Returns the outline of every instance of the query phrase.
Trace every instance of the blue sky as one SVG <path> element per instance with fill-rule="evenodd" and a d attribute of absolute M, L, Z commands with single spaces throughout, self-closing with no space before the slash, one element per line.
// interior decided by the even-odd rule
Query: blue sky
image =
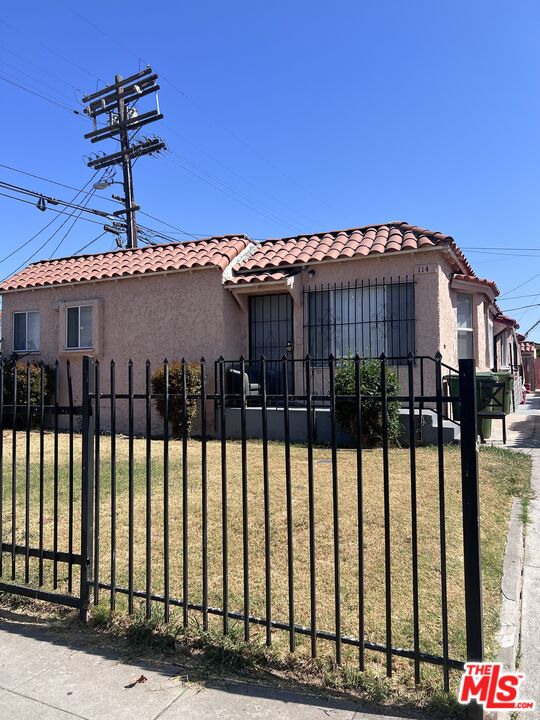
<path fill-rule="evenodd" d="M 112 3 L 99 0 L 89 4 L 49 1 L 43 3 L 5 2 L 0 20 L 1 163 L 80 188 L 93 176 L 83 157 L 97 147 L 82 138 L 90 122 L 68 111 L 81 106 L 80 97 L 112 81 L 116 72 L 127 76 L 149 63 L 161 77 L 160 105 L 166 119 L 147 128 L 165 138 L 170 152 L 159 159 L 143 158 L 135 166 L 136 200 L 146 212 L 195 235 L 241 232 L 260 238 L 356 226 L 398 219 L 451 234 L 465 250 L 477 273 L 497 280 L 502 293 L 501 307 L 508 310 L 540 301 L 540 250 L 538 221 L 540 106 L 539 3 L 532 2 L 342 1 L 327 3 L 310 1 L 159 3 Z M 36 259 L 57 255 L 73 254 L 100 233 L 99 225 L 79 221 L 64 240 L 70 222 L 40 249 L 61 222 L 57 221 L 0 265 L 3 278 L 34 254 Z M 53 215 L 0 196 L 2 215 L 2 259 L 53 219 Z M 69 200 L 75 192 L 0 167 L 0 179 Z M 525 331 L 540 317 L 540 306 L 513 312 Z M 187 236 L 146 217 L 143 222 L 179 238 Z M 6 82 L 6 78 L 57 101 L 63 108 Z M 88 250 L 110 249 L 113 236 L 105 236 Z M 93 196 L 91 206 L 111 210 L 112 202 Z M 540 328 L 530 336 L 540 341 Z"/>

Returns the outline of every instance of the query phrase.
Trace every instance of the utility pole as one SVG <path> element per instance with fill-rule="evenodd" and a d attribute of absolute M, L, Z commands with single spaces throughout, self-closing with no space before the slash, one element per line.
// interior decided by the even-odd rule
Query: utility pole
<path fill-rule="evenodd" d="M 126 215 L 128 246 L 133 248 L 137 247 L 137 230 L 135 218 L 135 212 L 132 169 L 131 160 L 129 156 L 129 138 L 128 131 L 125 124 L 127 118 L 126 109 L 126 102 L 124 98 L 124 89 L 121 84 L 123 78 L 119 75 L 115 75 L 115 82 L 118 87 L 117 94 L 118 100 L 117 104 L 118 110 L 118 125 L 120 129 L 120 145 L 122 153 L 122 161 L 124 192 Z"/>
<path fill-rule="evenodd" d="M 87 162 L 88 166 L 97 170 L 122 164 L 124 197 L 120 198 L 114 197 L 123 203 L 124 209 L 114 212 L 118 218 L 125 213 L 125 221 L 117 224 L 116 231 L 119 235 L 119 228 L 126 231 L 128 248 L 137 248 L 137 228 L 135 212 L 140 208 L 134 201 L 132 161 L 141 156 L 157 153 L 166 147 L 164 141 L 156 136 L 152 138 L 144 137 L 132 143 L 135 134 L 145 125 L 164 118 L 160 112 L 156 94 L 156 109 L 140 114 L 135 107 L 138 100 L 160 90 L 156 82 L 158 76 L 148 68 L 127 78 L 116 75 L 114 84 L 94 93 L 83 97 L 83 102 L 88 104 L 84 112 L 93 119 L 94 129 L 83 136 L 94 143 L 113 138 L 120 142 L 120 149 L 112 153 L 98 155 Z M 98 128 L 98 118 L 103 115 L 108 115 L 108 124 Z"/>

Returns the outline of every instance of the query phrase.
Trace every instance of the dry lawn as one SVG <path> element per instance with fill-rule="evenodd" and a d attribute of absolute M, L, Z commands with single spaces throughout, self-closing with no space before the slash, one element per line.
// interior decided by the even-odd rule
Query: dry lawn
<path fill-rule="evenodd" d="M 499 590 L 506 531 L 513 494 L 526 494 L 530 476 L 529 457 L 495 449 L 484 449 L 480 454 L 485 621 L 487 653 L 493 653 L 498 620 Z M 442 654 L 439 500 L 437 452 L 432 448 L 417 449 L 418 523 L 421 651 Z M 392 551 L 392 645 L 412 649 L 411 499 L 409 453 L 401 448 L 390 450 L 390 492 Z M 384 535 L 382 453 L 378 449 L 364 452 L 365 639 L 385 644 Z M 465 647 L 460 457 L 459 448 L 447 447 L 444 452 L 450 657 L 463 660 Z M 355 451 L 338 450 L 342 633 L 358 637 L 357 488 Z M 316 590 L 318 628 L 335 630 L 331 454 L 328 448 L 315 448 Z M 269 443 L 272 606 L 272 619 L 288 621 L 288 591 L 284 451 L 282 444 Z M 291 451 L 293 496 L 295 622 L 310 625 L 309 531 L 306 447 L 294 446 Z M 248 442 L 249 497 L 249 561 L 250 613 L 261 616 L 265 615 L 264 552 L 264 515 L 261 442 Z M 227 452 L 229 563 L 229 610 L 243 611 L 241 443 L 230 441 Z M 220 443 L 208 442 L 208 537 L 209 605 L 222 607 L 222 517 Z M 188 449 L 189 487 L 189 601 L 202 603 L 201 538 L 201 443 L 190 439 Z M 170 593 L 172 598 L 182 598 L 182 445 L 176 441 L 170 443 L 169 495 L 170 507 Z M 145 440 L 134 440 L 134 563 L 135 589 L 145 589 L 146 504 Z M 152 593 L 163 594 L 163 442 L 152 440 Z M 117 438 L 117 514 L 116 585 L 127 587 L 128 567 L 128 440 Z M 111 491 L 110 437 L 101 437 L 100 485 L 100 582 L 110 583 Z M 59 549 L 68 550 L 68 436 L 60 435 Z M 39 536 L 39 433 L 32 433 L 30 453 L 30 495 L 31 545 L 37 548 Z M 52 549 L 53 531 L 53 435 L 45 434 L 44 544 Z M 12 435 L 5 432 L 3 454 L 3 542 L 11 542 Z M 17 433 L 17 542 L 25 544 L 25 433 Z M 75 436 L 75 508 L 80 508 L 80 436 Z M 285 649 L 288 645 L 287 632 L 274 631 L 274 642 Z M 385 656 L 367 652 L 370 662 L 381 670 Z M 428 668 L 422 672 L 440 683 L 440 668 Z M 80 546 L 78 511 L 74 523 L 75 552 Z M 17 558 L 17 581 L 24 579 L 24 557 Z M 320 640 L 319 653 L 333 653 L 333 643 Z M 410 677 L 411 663 L 396 661 L 396 668 Z M 308 652 L 308 638 L 298 636 L 299 653 Z M 59 564 L 61 589 L 66 589 L 66 565 Z M 4 580 L 10 574 L 10 557 L 3 553 Z M 117 595 L 117 611 L 128 607 L 125 595 Z M 31 559 L 31 578 L 36 581 L 38 560 Z M 45 561 L 46 584 L 50 587 L 51 562 Z M 109 591 L 100 590 L 100 603 L 109 604 Z M 344 656 L 354 662 L 356 651 L 344 647 Z M 201 624 L 201 614 L 190 611 L 191 622 Z M 253 637 L 261 633 L 260 627 L 252 626 Z M 211 622 L 217 628 L 222 620 L 215 618 Z M 162 612 L 162 605 L 154 603 L 156 612 Z"/>

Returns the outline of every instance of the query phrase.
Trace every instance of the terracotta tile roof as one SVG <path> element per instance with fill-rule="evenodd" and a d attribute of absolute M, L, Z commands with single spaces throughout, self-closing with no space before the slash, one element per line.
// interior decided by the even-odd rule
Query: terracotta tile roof
<path fill-rule="evenodd" d="M 452 237 L 400 222 L 391 222 L 386 224 L 360 227 L 351 229 L 265 241 L 261 242 L 249 256 L 235 268 L 236 272 L 261 270 L 272 267 L 278 267 L 355 257 L 373 256 L 446 244 L 451 246 L 457 253 L 468 270 L 472 273 L 472 269 L 455 243 Z"/>
<path fill-rule="evenodd" d="M 249 274 L 237 275 L 229 278 L 226 283 L 228 285 L 244 285 L 263 282 L 268 282 L 284 280 L 292 275 L 292 273 L 278 271 L 276 272 L 264 272 L 256 274 Z"/>
<path fill-rule="evenodd" d="M 467 275 L 459 273 L 454 273 L 453 279 L 464 281 L 473 282 L 491 288 L 496 295 L 499 295 L 499 290 L 495 282 L 493 281 L 475 276 Z"/>
<path fill-rule="evenodd" d="M 514 319 L 500 312 L 499 314 L 494 317 L 494 321 L 501 324 L 512 327 L 519 328 L 520 326 L 518 322 Z"/>
<path fill-rule="evenodd" d="M 117 278 L 155 272 L 172 271 L 191 268 L 216 267 L 223 271 L 232 260 L 249 245 L 249 239 L 244 236 L 222 236 L 198 241 L 146 246 L 141 248 L 70 257 L 33 263 L 0 284 L 0 291 L 48 286 L 67 283 Z"/>
<path fill-rule="evenodd" d="M 536 352 L 536 348 L 535 343 L 531 342 L 524 341 L 520 343 L 520 346 L 521 352 L 529 352 L 534 353 Z"/>

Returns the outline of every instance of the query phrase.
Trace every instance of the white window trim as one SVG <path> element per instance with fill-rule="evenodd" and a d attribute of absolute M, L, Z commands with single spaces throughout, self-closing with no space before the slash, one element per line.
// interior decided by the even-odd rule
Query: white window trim
<path fill-rule="evenodd" d="M 460 291 L 456 293 L 456 319 L 457 331 L 456 338 L 458 341 L 458 357 L 459 355 L 459 332 L 470 333 L 472 338 L 472 352 L 473 356 L 472 359 L 476 360 L 476 349 L 475 326 L 475 314 L 474 293 L 468 293 Z M 471 327 L 460 327 L 458 323 L 458 299 L 460 295 L 469 297 L 471 304 Z"/>
<path fill-rule="evenodd" d="M 488 349 L 488 363 L 490 369 L 494 368 L 496 364 L 496 356 L 495 358 L 496 351 L 495 344 L 494 321 L 493 316 L 488 307 L 486 312 L 487 322 L 487 328 L 486 326 Z"/>
<path fill-rule="evenodd" d="M 500 369 L 509 369 L 511 365 L 510 361 L 511 359 L 511 349 L 509 346 L 510 333 L 505 329 L 500 335 Z M 503 352 L 506 356 L 503 361 Z"/>
<path fill-rule="evenodd" d="M 41 313 L 37 310 L 27 310 L 23 311 L 13 311 L 12 316 L 12 325 L 13 351 L 16 353 L 22 352 L 29 353 L 40 353 L 41 349 Z M 30 349 L 28 347 L 28 316 L 30 313 L 34 313 L 38 315 L 39 321 L 39 338 L 38 347 Z M 15 315 L 26 315 L 25 327 L 26 347 L 17 349 L 15 347 Z"/>
<path fill-rule="evenodd" d="M 94 306 L 90 303 L 78 303 L 65 306 L 65 350 L 70 351 L 77 351 L 92 350 L 94 347 Z M 80 310 L 84 307 L 90 307 L 91 313 L 92 329 L 91 327 L 92 343 L 88 346 L 82 346 L 80 343 Z M 68 342 L 69 326 L 68 318 L 69 310 L 74 309 L 74 308 L 78 309 L 79 320 L 78 325 L 78 346 L 69 346 Z"/>

